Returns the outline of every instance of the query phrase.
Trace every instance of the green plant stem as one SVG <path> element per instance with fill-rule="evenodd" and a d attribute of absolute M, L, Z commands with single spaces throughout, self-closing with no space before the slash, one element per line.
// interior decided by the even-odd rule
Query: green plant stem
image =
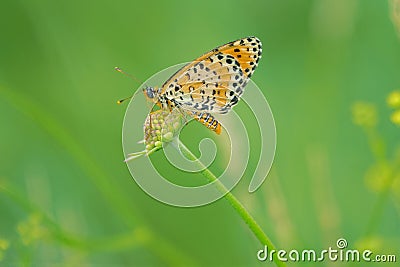
<path fill-rule="evenodd" d="M 26 213 L 39 215 L 43 224 L 49 232 L 51 238 L 66 246 L 77 249 L 81 249 L 87 251 L 105 250 L 116 251 L 123 249 L 131 249 L 139 244 L 138 238 L 133 238 L 135 232 L 130 233 L 125 233 L 119 236 L 109 238 L 105 238 L 101 240 L 89 240 L 77 237 L 65 231 L 43 211 L 38 207 L 23 196 L 23 194 L 17 193 L 16 189 L 11 189 L 11 185 L 0 182 L 0 193 L 3 194 L 13 201 L 13 203 L 18 204 Z"/>
<path fill-rule="evenodd" d="M 371 236 L 377 228 L 381 219 L 383 216 L 384 209 L 390 196 L 391 190 L 394 182 L 396 178 L 396 175 L 398 171 L 398 164 L 397 162 L 394 164 L 392 164 L 391 169 L 391 173 L 387 182 L 387 183 L 382 191 L 380 191 L 374 204 L 373 205 L 372 211 L 366 227 L 365 235 L 367 236 Z"/>
<path fill-rule="evenodd" d="M 390 162 L 386 154 L 386 144 L 384 140 L 377 130 L 375 126 L 373 127 L 365 127 L 364 130 L 368 139 L 368 143 L 377 164 L 380 163 L 389 164 L 391 173 L 387 182 L 383 190 L 380 191 L 374 204 L 373 203 L 372 211 L 366 225 L 365 236 L 371 236 L 376 230 L 379 225 L 386 204 L 389 198 L 392 186 L 396 178 L 396 175 L 399 170 L 400 163 L 399 159 L 394 159 L 394 161 Z"/>
<path fill-rule="evenodd" d="M 214 182 L 216 187 L 220 192 L 224 194 L 224 197 L 229 203 L 236 211 L 247 225 L 262 245 L 266 245 L 269 251 L 276 249 L 272 242 L 249 212 L 246 209 L 242 204 L 218 179 L 186 146 L 179 140 L 178 141 L 179 147 L 182 154 L 189 159 L 197 163 L 204 170 L 200 173 L 210 182 Z M 277 266 L 286 266 L 286 264 L 278 259 L 279 258 L 275 257 L 273 259 Z"/>
<path fill-rule="evenodd" d="M 106 201 L 111 205 L 112 210 L 116 210 L 128 227 L 135 230 L 138 226 L 147 233 L 147 240 L 140 245 L 144 245 L 156 255 L 165 261 L 170 266 L 176 266 L 195 265 L 192 260 L 171 243 L 164 239 L 148 226 L 143 218 L 138 216 L 133 210 L 134 206 L 125 204 L 131 202 L 129 196 L 125 194 L 123 190 L 113 182 L 112 175 L 107 173 L 105 169 L 84 149 L 82 145 L 59 120 L 44 108 L 33 101 L 24 94 L 14 90 L 9 89 L 0 85 L 0 100 L 6 100 L 13 107 L 20 112 L 37 125 L 55 141 L 59 145 L 66 151 L 87 176 L 84 176 L 92 182 L 103 196 Z M 68 243 L 72 246 L 95 249 L 98 242 L 92 243 L 79 240 L 76 238 L 56 230 L 56 237 L 64 243 Z M 115 244 L 120 244 L 124 242 L 122 236 L 116 239 Z M 137 245 L 135 241 L 129 242 L 123 246 Z M 58 227 L 54 221 L 54 228 Z M 158 246 L 153 244 L 162 244 Z"/>

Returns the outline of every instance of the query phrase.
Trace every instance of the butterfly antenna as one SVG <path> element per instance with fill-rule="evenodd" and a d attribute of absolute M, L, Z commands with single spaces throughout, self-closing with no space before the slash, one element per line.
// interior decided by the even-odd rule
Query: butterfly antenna
<path fill-rule="evenodd" d="M 130 78 L 136 82 L 140 84 L 142 84 L 142 82 L 134 76 L 128 73 L 127 73 L 120 68 L 119 67 L 115 67 L 114 69 L 119 72 Z M 121 104 L 123 102 L 132 98 L 132 96 L 122 99 L 118 100 L 117 103 L 117 104 Z"/>
<path fill-rule="evenodd" d="M 141 81 L 134 76 L 130 74 L 127 73 L 120 68 L 119 67 L 115 67 L 114 69 L 119 72 L 130 78 L 135 81 L 139 83 L 140 84 L 142 84 L 142 81 Z"/>
<path fill-rule="evenodd" d="M 121 104 L 123 102 L 132 98 L 132 96 L 122 99 L 118 100 L 117 103 L 117 104 Z"/>

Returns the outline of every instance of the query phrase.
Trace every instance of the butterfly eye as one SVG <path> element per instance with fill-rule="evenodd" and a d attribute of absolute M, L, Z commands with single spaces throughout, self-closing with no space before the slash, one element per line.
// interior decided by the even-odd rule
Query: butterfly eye
<path fill-rule="evenodd" d="M 154 88 L 152 87 L 145 87 L 143 90 L 143 91 L 147 97 L 151 99 L 154 98 Z"/>

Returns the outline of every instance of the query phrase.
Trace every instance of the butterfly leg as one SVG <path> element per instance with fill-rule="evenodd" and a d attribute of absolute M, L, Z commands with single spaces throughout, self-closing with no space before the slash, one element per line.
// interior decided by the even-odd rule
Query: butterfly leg
<path fill-rule="evenodd" d="M 185 122 L 183 123 L 186 124 L 188 123 L 188 120 L 186 116 L 187 116 L 183 109 L 180 105 L 177 105 L 175 108 L 179 111 L 183 118 Z"/>

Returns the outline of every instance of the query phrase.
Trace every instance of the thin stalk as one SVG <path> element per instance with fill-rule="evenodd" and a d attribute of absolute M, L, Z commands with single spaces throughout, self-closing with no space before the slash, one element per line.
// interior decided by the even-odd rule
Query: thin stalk
<path fill-rule="evenodd" d="M 399 169 L 397 163 L 391 165 L 391 172 L 388 180 L 383 190 L 379 192 L 376 200 L 374 204 L 373 205 L 372 211 L 366 227 L 365 236 L 371 236 L 376 230 L 379 225 L 381 218 L 382 220 L 384 210 L 388 200 L 389 200 L 390 194 L 393 187 L 393 184 L 397 176 L 396 175 Z"/>
<path fill-rule="evenodd" d="M 399 159 L 395 158 L 392 163 L 388 158 L 386 151 L 386 144 L 384 140 L 378 132 L 376 127 L 365 127 L 364 129 L 366 133 L 368 139 L 368 143 L 377 164 L 378 163 L 389 164 L 390 168 L 390 172 L 389 177 L 385 186 L 378 194 L 377 198 L 374 204 L 373 203 L 372 211 L 366 225 L 365 236 L 371 236 L 376 230 L 383 216 L 384 209 L 390 196 L 391 190 L 397 174 L 399 170 Z"/>
<path fill-rule="evenodd" d="M 156 234 L 154 230 L 148 227 L 144 219 L 136 214 L 133 210 L 134 206 L 125 204 L 131 202 L 129 196 L 118 186 L 114 183 L 111 175 L 83 148 L 78 139 L 74 138 L 67 128 L 55 117 L 48 111 L 17 90 L 13 90 L 0 86 L 0 95 L 2 100 L 5 99 L 13 107 L 24 115 L 28 119 L 36 124 L 53 139 L 55 143 L 59 144 L 71 157 L 86 175 L 85 177 L 91 181 L 97 188 L 104 198 L 119 215 L 129 228 L 134 229 L 139 227 L 146 232 L 148 238 L 147 242 L 142 242 L 141 245 L 147 245 L 147 248 L 160 258 L 165 260 L 168 266 L 177 266 L 194 265 L 193 261 L 180 250 L 167 240 L 161 236 Z M 60 232 L 56 232 L 58 238 L 65 243 L 69 243 L 77 247 L 86 247 L 92 249 L 93 245 Z M 132 246 L 137 244 L 133 240 L 132 242 L 123 246 Z M 122 237 L 114 242 L 117 244 L 122 243 Z M 157 246 L 153 245 L 157 242 L 163 245 Z"/>
<path fill-rule="evenodd" d="M 203 170 L 201 173 L 209 182 L 214 182 L 216 187 L 220 192 L 224 194 L 224 197 L 240 216 L 262 245 L 266 245 L 269 251 L 274 250 L 276 251 L 276 249 L 272 242 L 249 212 L 246 209 L 240 201 L 230 192 L 228 190 L 218 179 L 191 151 L 178 139 L 178 144 L 181 152 L 184 156 L 193 161 L 197 163 Z M 277 266 L 285 266 L 287 265 L 276 257 L 274 257 L 273 260 Z"/>

